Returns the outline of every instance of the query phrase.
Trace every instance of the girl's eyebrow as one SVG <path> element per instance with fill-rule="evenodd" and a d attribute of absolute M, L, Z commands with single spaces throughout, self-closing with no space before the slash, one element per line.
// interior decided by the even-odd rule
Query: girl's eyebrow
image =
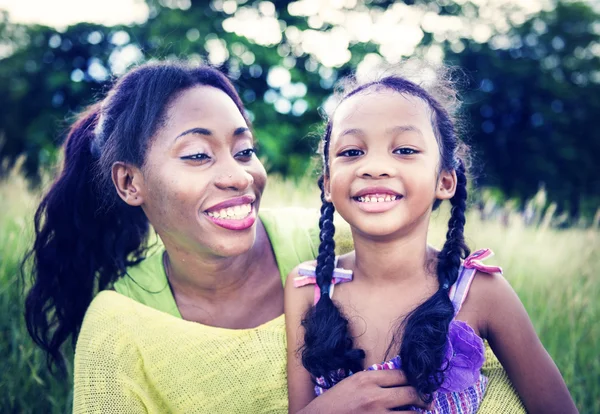
<path fill-rule="evenodd" d="M 417 127 L 413 125 L 399 125 L 401 126 L 396 126 L 391 128 L 386 131 L 387 134 L 392 135 L 397 135 L 406 132 L 414 132 L 418 134 L 419 136 L 423 137 L 423 134 L 421 130 Z"/>
<path fill-rule="evenodd" d="M 339 134 L 339 137 L 342 137 L 348 135 L 355 135 L 360 137 L 364 137 L 365 134 L 364 131 L 358 128 L 351 128 L 343 131 Z"/>

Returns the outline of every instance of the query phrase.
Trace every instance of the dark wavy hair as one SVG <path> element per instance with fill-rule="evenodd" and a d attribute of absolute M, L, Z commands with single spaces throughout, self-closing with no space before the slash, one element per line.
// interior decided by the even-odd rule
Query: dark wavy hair
<path fill-rule="evenodd" d="M 452 103 L 456 101 L 456 93 L 449 78 L 442 79 L 431 88 L 433 95 L 422 86 L 392 73 L 375 81 L 352 87 L 341 94 L 341 101 L 367 90 L 391 90 L 400 94 L 414 96 L 425 102 L 429 107 L 434 134 L 438 143 L 441 157 L 440 171 L 456 171 L 458 181 L 455 195 L 450 199 L 452 207 L 445 243 L 437 258 L 437 273 L 439 288 L 434 294 L 405 317 L 395 333 L 388 349 L 400 355 L 402 366 L 410 384 L 414 386 L 424 401 L 431 402 L 435 391 L 442 385 L 448 364 L 444 359 L 449 325 L 454 316 L 454 308 L 448 296 L 448 288 L 456 282 L 461 261 L 470 253 L 463 236 L 467 195 L 467 182 L 463 157 L 465 146 L 457 137 L 451 108 L 447 109 L 440 101 Z M 304 367 L 315 377 L 324 377 L 326 386 L 330 387 L 350 373 L 362 370 L 365 352 L 354 347 L 347 320 L 329 294 L 334 266 L 334 237 L 335 229 L 333 223 L 334 205 L 324 199 L 323 181 L 329 174 L 329 146 L 332 129 L 332 117 L 329 118 L 322 140 L 323 162 L 323 175 L 318 179 L 321 192 L 320 244 L 315 276 L 321 293 L 318 303 L 309 309 L 302 322 L 305 332 L 304 345 L 300 350 Z M 433 210 L 440 206 L 441 200 L 435 200 Z M 433 98 L 436 92 L 441 98 Z"/>
<path fill-rule="evenodd" d="M 120 78 L 110 90 L 104 100 L 89 107 L 73 124 L 64 145 L 64 164 L 61 173 L 42 200 L 35 214 L 35 242 L 23 260 L 22 275 L 25 282 L 32 264 L 31 285 L 25 299 L 25 322 L 32 339 L 47 353 L 47 364 L 51 371 L 54 364 L 64 373 L 65 361 L 60 348 L 70 336 L 74 345 L 86 311 L 95 293 L 108 287 L 125 274 L 126 268 L 141 261 L 145 256 L 149 227 L 149 223 L 141 207 L 131 207 L 119 198 L 112 182 L 111 173 L 112 164 L 119 161 L 142 168 L 153 136 L 164 123 L 168 106 L 183 91 L 196 86 L 210 86 L 220 89 L 232 99 L 248 123 L 243 105 L 234 87 L 224 74 L 209 66 L 192 66 L 174 60 L 141 65 Z"/>

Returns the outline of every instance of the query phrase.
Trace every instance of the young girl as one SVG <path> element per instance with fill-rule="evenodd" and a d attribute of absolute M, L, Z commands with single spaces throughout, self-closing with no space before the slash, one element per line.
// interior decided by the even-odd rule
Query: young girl
<path fill-rule="evenodd" d="M 401 369 L 420 397 L 430 403 L 430 413 L 474 413 L 479 409 L 488 380 L 481 372 L 485 349 L 483 340 L 487 340 L 504 367 L 528 411 L 534 413 L 569 413 L 577 411 L 559 371 L 541 344 L 522 304 L 497 267 L 483 265 L 481 261 L 491 255 L 490 250 L 480 250 L 471 255 L 463 237 L 467 192 L 463 144 L 458 140 L 450 110 L 440 103 L 455 95 L 448 83 L 436 85 L 431 89 L 442 93 L 440 98 L 402 77 L 391 75 L 374 82 L 356 86 L 345 93 L 327 125 L 323 140 L 324 171 L 319 183 L 322 193 L 320 249 L 316 263 L 303 263 L 292 272 L 286 287 L 285 307 L 288 341 L 288 384 L 290 412 L 296 412 L 344 378 L 363 370 Z M 431 214 L 443 200 L 449 200 L 452 206 L 446 241 L 440 252 L 427 245 L 427 233 Z M 333 217 L 335 209 L 350 226 L 356 250 L 335 258 Z"/>

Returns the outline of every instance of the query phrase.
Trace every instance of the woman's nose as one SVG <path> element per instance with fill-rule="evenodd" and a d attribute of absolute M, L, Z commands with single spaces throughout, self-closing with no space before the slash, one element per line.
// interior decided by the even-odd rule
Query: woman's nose
<path fill-rule="evenodd" d="M 216 186 L 221 189 L 230 189 L 238 191 L 242 191 L 245 190 L 253 184 L 254 180 L 252 174 L 235 161 L 223 166 L 218 173 L 215 182 Z"/>

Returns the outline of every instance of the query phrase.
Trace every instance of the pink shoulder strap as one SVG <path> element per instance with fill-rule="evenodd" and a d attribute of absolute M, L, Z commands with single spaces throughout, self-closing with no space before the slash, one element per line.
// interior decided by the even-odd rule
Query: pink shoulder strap
<path fill-rule="evenodd" d="M 301 287 L 306 285 L 313 284 L 315 288 L 314 297 L 314 305 L 318 302 L 320 295 L 320 290 L 316 282 L 315 266 L 305 265 L 300 265 L 298 269 L 298 276 L 294 277 L 293 283 L 295 287 Z M 350 270 L 335 267 L 333 274 L 332 283 L 329 289 L 329 296 L 332 297 L 335 284 L 352 281 L 353 277 L 353 272 Z M 336 256 L 334 266 L 338 265 Z"/>
<path fill-rule="evenodd" d="M 493 256 L 493 252 L 489 249 L 481 249 L 473 253 L 465 259 L 459 270 L 459 274 L 457 280 L 449 291 L 449 296 L 455 308 L 455 314 L 458 314 L 466 298 L 476 272 L 479 271 L 486 273 L 502 273 L 501 267 L 484 265 L 481 261 Z"/>

